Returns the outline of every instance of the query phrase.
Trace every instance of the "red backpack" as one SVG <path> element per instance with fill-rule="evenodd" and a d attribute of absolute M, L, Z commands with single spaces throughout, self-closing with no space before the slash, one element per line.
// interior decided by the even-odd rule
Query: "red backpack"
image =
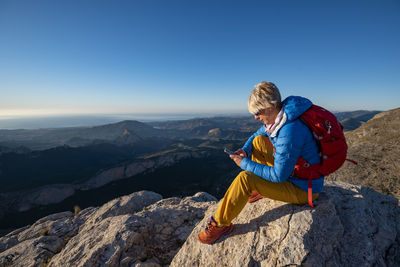
<path fill-rule="evenodd" d="M 293 174 L 299 178 L 308 180 L 308 199 L 310 207 L 314 207 L 312 200 L 312 179 L 317 179 L 322 176 L 325 176 L 335 171 L 341 167 L 346 159 L 347 151 L 347 146 L 343 131 L 343 127 L 339 122 L 334 114 L 323 108 L 313 104 L 309 109 L 300 116 L 300 120 L 308 126 L 312 133 L 320 149 L 321 163 L 317 164 L 311 165 L 303 158 L 299 158 L 295 166 Z"/>

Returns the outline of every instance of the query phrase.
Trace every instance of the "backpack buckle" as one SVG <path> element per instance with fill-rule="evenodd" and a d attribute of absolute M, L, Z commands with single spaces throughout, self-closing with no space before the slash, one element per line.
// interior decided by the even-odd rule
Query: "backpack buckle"
<path fill-rule="evenodd" d="M 330 121 L 326 120 L 325 122 L 327 129 L 328 127 L 327 134 L 331 134 L 330 133 L 332 127 L 330 123 Z"/>

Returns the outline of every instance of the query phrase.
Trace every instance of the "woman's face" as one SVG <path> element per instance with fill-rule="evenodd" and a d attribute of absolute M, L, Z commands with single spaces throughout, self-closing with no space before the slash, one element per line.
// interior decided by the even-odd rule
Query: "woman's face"
<path fill-rule="evenodd" d="M 278 108 L 271 106 L 273 107 L 265 108 L 267 109 L 262 109 L 259 113 L 254 115 L 254 118 L 262 122 L 266 125 L 269 124 L 273 124 L 275 121 L 276 117 L 280 111 L 280 109 L 276 109 Z"/>

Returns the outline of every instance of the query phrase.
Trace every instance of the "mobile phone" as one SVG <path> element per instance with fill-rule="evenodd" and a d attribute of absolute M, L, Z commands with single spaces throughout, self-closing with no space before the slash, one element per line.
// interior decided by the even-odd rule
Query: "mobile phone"
<path fill-rule="evenodd" d="M 224 152 L 231 155 L 235 155 L 236 154 L 232 151 L 226 148 L 224 148 Z"/>

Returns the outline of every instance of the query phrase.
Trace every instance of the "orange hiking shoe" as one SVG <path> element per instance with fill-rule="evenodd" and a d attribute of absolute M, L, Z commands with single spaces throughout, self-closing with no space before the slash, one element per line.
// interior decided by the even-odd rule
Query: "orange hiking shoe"
<path fill-rule="evenodd" d="M 249 203 L 252 203 L 258 201 L 260 199 L 265 198 L 257 192 L 255 191 L 254 190 L 248 200 Z"/>
<path fill-rule="evenodd" d="M 223 226 L 219 227 L 218 228 L 217 223 L 213 217 L 211 217 L 210 221 L 207 226 L 203 231 L 198 234 L 198 238 L 201 243 L 208 244 L 212 244 L 221 237 L 230 233 L 233 229 L 234 228 L 232 223 L 228 226 Z"/>

